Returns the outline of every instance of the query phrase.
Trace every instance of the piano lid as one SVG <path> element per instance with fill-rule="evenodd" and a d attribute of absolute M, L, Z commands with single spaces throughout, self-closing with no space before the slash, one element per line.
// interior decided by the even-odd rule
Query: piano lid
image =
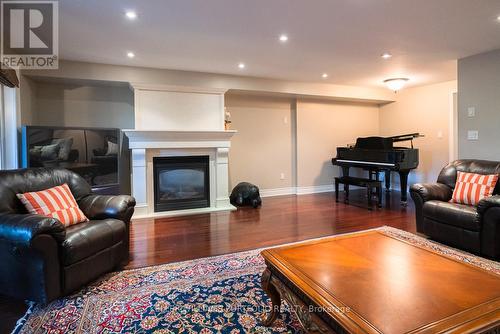
<path fill-rule="evenodd" d="M 356 140 L 355 148 L 363 149 L 380 150 L 392 150 L 394 147 L 393 143 L 396 142 L 407 141 L 411 141 L 411 146 L 413 149 L 413 144 L 412 139 L 424 136 L 417 133 L 413 133 L 409 134 L 387 137 L 381 137 L 377 136 L 367 137 L 361 137 Z"/>
<path fill-rule="evenodd" d="M 363 137 L 357 138 L 355 146 L 355 148 L 364 149 L 372 149 L 385 150 L 389 150 L 393 149 L 393 140 L 390 138 L 378 137 L 374 136 L 372 137 Z"/>

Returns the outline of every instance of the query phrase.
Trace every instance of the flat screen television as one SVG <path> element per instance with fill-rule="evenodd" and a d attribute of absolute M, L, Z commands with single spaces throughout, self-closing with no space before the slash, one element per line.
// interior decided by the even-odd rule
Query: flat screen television
<path fill-rule="evenodd" d="M 121 130 L 114 128 L 90 128 L 68 127 L 22 126 L 22 164 L 23 168 L 36 167 L 57 167 L 69 169 L 84 177 L 96 193 L 107 193 L 111 194 L 120 192 L 120 164 L 122 145 Z"/>

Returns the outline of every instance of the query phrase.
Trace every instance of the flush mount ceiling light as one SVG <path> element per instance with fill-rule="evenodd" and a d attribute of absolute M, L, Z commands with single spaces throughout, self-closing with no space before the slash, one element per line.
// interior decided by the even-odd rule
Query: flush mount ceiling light
<path fill-rule="evenodd" d="M 392 54 L 388 52 L 386 52 L 382 54 L 381 57 L 382 58 L 386 60 L 392 58 Z"/>
<path fill-rule="evenodd" d="M 283 43 L 288 41 L 288 36 L 285 34 L 281 34 L 279 37 L 279 41 Z"/>
<path fill-rule="evenodd" d="M 131 20 L 135 20 L 137 17 L 137 13 L 134 11 L 127 11 L 125 14 L 126 17 Z"/>
<path fill-rule="evenodd" d="M 247 66 L 243 63 L 239 63 L 238 66 L 239 69 L 243 69 Z"/>
<path fill-rule="evenodd" d="M 386 86 L 386 87 L 395 92 L 396 92 L 402 89 L 409 80 L 408 78 L 390 78 L 392 79 L 387 79 L 383 81 Z"/>
<path fill-rule="evenodd" d="M 324 79 L 328 78 L 328 74 L 327 73 L 323 73 L 322 76 L 323 80 Z"/>
<path fill-rule="evenodd" d="M 130 58 L 134 58 L 135 56 L 136 55 L 132 52 L 127 52 L 127 57 Z"/>

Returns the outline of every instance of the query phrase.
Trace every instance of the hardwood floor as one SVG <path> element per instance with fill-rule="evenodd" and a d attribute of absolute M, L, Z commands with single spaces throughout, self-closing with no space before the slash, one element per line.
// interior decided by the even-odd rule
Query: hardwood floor
<path fill-rule="evenodd" d="M 366 229 L 386 225 L 410 231 L 415 231 L 415 221 L 412 203 L 406 208 L 400 206 L 400 193 L 394 192 L 385 198 L 386 207 L 369 211 L 365 208 L 364 192 L 352 191 L 351 200 L 352 205 L 335 202 L 333 193 L 296 196 L 286 196 L 263 198 L 263 205 L 259 209 L 241 208 L 236 211 L 170 218 L 135 220 L 131 228 L 131 261 L 128 268 L 133 268 L 223 254 L 292 242 L 318 237 Z"/>
<path fill-rule="evenodd" d="M 400 206 L 400 194 L 396 192 L 389 193 L 384 199 L 384 208 L 371 211 L 366 210 L 365 191 L 350 191 L 351 204 L 335 203 L 334 194 L 330 193 L 296 196 L 286 196 L 263 198 L 263 205 L 259 209 L 241 208 L 236 211 L 169 218 L 133 220 L 131 227 L 131 260 L 127 268 L 134 268 L 229 253 L 275 245 L 335 234 L 350 232 L 387 225 L 413 232 L 415 231 L 415 221 L 413 204 L 410 200 L 407 208 Z M 26 307 L 22 301 L 14 301 L 0 296 L 0 333 L 9 333 L 15 325 L 17 319 L 23 315 Z"/>

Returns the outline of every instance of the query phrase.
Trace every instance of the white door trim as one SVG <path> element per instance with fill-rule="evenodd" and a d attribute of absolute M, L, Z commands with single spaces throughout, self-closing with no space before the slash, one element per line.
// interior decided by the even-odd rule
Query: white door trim
<path fill-rule="evenodd" d="M 458 159 L 458 95 L 456 100 L 454 95 L 458 94 L 457 91 L 451 91 L 449 100 L 450 102 L 449 115 L 449 160 L 450 162 Z"/>

